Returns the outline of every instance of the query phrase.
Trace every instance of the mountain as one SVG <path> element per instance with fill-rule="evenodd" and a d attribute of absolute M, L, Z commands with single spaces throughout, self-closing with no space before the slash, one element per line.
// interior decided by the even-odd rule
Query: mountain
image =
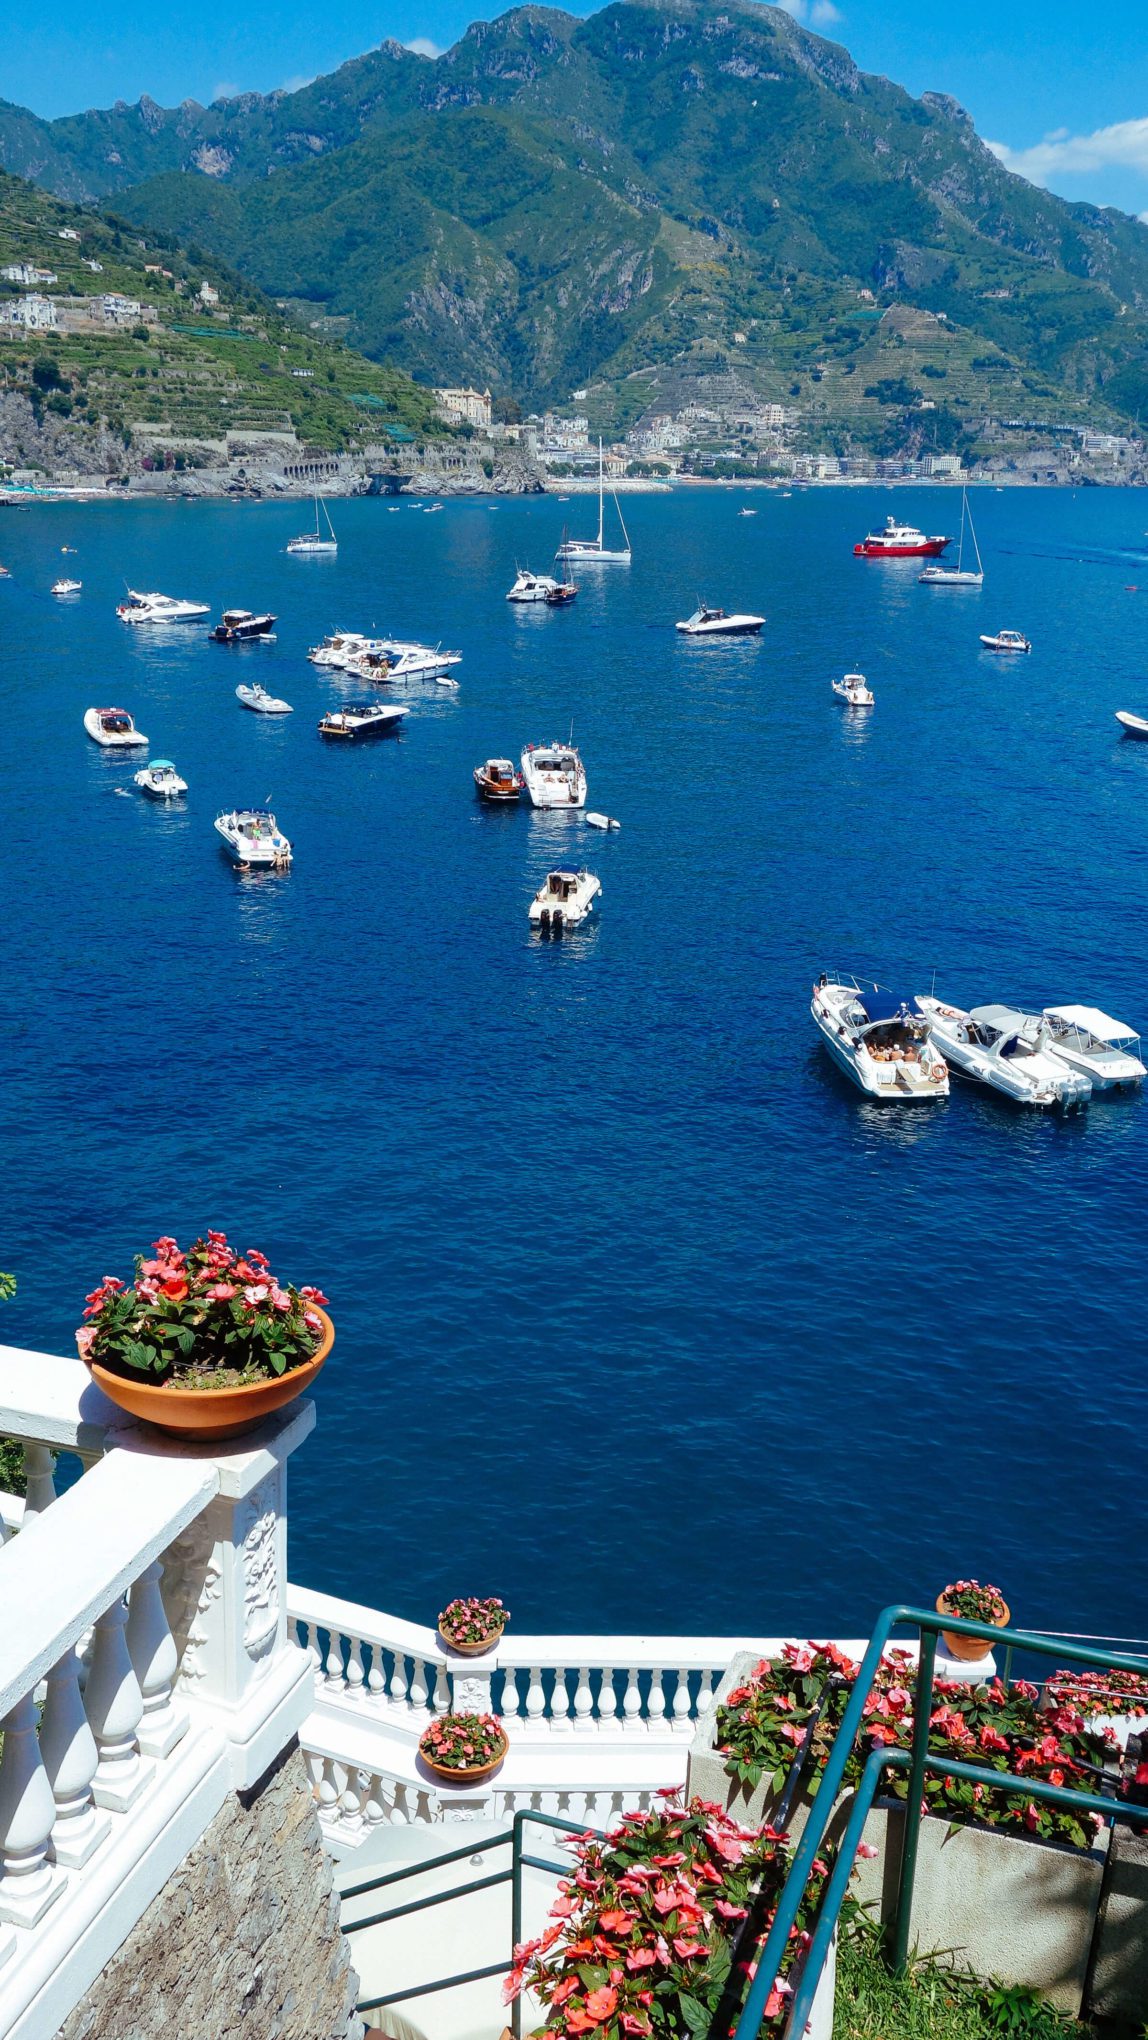
<path fill-rule="evenodd" d="M 845 50 L 803 29 L 780 9 L 732 0 L 717 13 L 699 0 L 622 0 L 585 20 L 530 5 L 474 27 L 434 62 L 389 42 L 301 90 L 163 110 L 149 100 L 49 122 L 0 103 L 0 162 L 79 202 L 106 199 L 143 227 L 216 252 L 308 325 L 433 382 L 466 378 L 537 404 L 592 385 L 599 413 L 621 422 L 661 393 L 713 372 L 873 437 L 899 392 L 928 392 L 954 420 L 1004 410 L 1111 421 L 1148 410 L 1148 228 L 1114 211 L 1061 201 L 1003 170 L 956 102 L 861 73 Z"/>

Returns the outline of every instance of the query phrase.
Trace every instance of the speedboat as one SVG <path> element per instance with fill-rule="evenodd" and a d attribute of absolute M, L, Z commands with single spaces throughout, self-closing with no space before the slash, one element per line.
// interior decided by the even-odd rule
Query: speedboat
<path fill-rule="evenodd" d="M 1121 726 L 1126 736 L 1142 739 L 1148 739 L 1148 719 L 1142 718 L 1125 711 L 1118 711 L 1115 718 Z"/>
<path fill-rule="evenodd" d="M 866 1096 L 883 1103 L 901 1103 L 946 1097 L 949 1093 L 949 1074 L 944 1058 L 929 1040 L 927 1027 L 916 1002 L 850 976 L 834 977 L 822 972 L 812 991 L 811 1014 L 832 1059 Z"/>
<path fill-rule="evenodd" d="M 1141 1046 L 1139 1034 L 1095 1008 L 1079 1004 L 1043 1008 L 1043 1016 L 1049 1027 L 1049 1048 L 1051 1053 L 1088 1078 L 1095 1091 L 1140 1082 L 1148 1072 L 1140 1056 Z"/>
<path fill-rule="evenodd" d="M 159 593 L 143 593 L 128 589 L 128 599 L 117 607 L 117 614 L 122 621 L 135 625 L 142 624 L 186 622 L 198 620 L 209 614 L 209 605 L 182 598 L 172 598 Z"/>
<path fill-rule="evenodd" d="M 285 715 L 293 712 L 293 706 L 284 700 L 273 696 L 257 682 L 249 685 L 241 684 L 235 690 L 236 696 L 244 706 L 256 712 L 267 715 Z"/>
<path fill-rule="evenodd" d="M 337 631 L 329 635 L 319 646 L 311 648 L 308 654 L 309 661 L 318 666 L 340 668 L 368 647 L 371 641 L 364 633 Z"/>
<path fill-rule="evenodd" d="M 230 609 L 223 612 L 221 622 L 210 631 L 209 636 L 213 642 L 230 644 L 262 639 L 274 641 L 274 625 L 277 619 L 273 614 L 257 614 L 241 609 Z"/>
<path fill-rule="evenodd" d="M 586 774 L 578 752 L 572 745 L 558 743 L 550 745 L 528 745 L 522 754 L 520 762 L 525 785 L 534 808 L 582 808 L 585 804 L 587 789 Z"/>
<path fill-rule="evenodd" d="M 1071 1107 L 1086 1104 L 1092 1092 L 1092 1081 L 1052 1052 L 1050 1027 L 1046 1020 L 1000 1004 L 961 1009 L 930 996 L 920 995 L 916 1002 L 928 1021 L 930 1039 L 944 1054 L 952 1067 L 1018 1102 L 1043 1107 Z"/>
<path fill-rule="evenodd" d="M 81 592 L 82 584 L 79 580 L 62 577 L 54 582 L 51 589 L 52 595 L 58 597 L 67 597 L 77 595 Z"/>
<path fill-rule="evenodd" d="M 187 782 L 180 777 L 171 761 L 160 759 L 153 759 L 134 775 L 134 782 L 144 794 L 152 798 L 167 800 L 187 793 Z"/>
<path fill-rule="evenodd" d="M 883 531 L 870 533 L 854 546 L 854 555 L 873 558 L 939 557 L 951 543 L 951 537 L 937 535 L 928 536 L 914 526 L 898 523 L 893 516 L 888 515 Z"/>
<path fill-rule="evenodd" d="M 532 925 L 539 928 L 542 933 L 560 936 L 566 928 L 578 925 L 591 913 L 595 899 L 602 893 L 601 883 L 597 876 L 586 870 L 560 869 L 549 873 L 545 882 L 530 903 L 529 916 Z"/>
<path fill-rule="evenodd" d="M 149 739 L 135 728 L 131 715 L 122 709 L 111 707 L 105 708 L 91 707 L 85 713 L 83 719 L 85 730 L 94 741 L 106 748 L 132 748 L 147 747 Z"/>
<path fill-rule="evenodd" d="M 756 516 L 756 510 L 750 507 L 744 507 L 738 510 L 737 515 L 742 518 L 747 518 Z"/>
<path fill-rule="evenodd" d="M 709 606 L 701 602 L 688 620 L 677 622 L 676 629 L 681 633 L 694 638 L 751 635 L 760 632 L 766 619 L 762 616 L 746 613 L 729 613 L 722 608 Z"/>
<path fill-rule="evenodd" d="M 1031 642 L 1020 633 L 1014 630 L 1002 630 L 995 634 L 980 634 L 980 642 L 987 650 L 1005 653 L 1027 653 L 1031 651 Z"/>
<path fill-rule="evenodd" d="M 835 679 L 832 682 L 833 691 L 852 707 L 873 707 L 875 697 L 869 688 L 864 675 L 857 673 L 846 673 L 841 680 Z"/>
<path fill-rule="evenodd" d="M 409 712 L 406 707 L 385 703 L 355 703 L 338 710 L 328 712 L 318 723 L 319 734 L 324 737 L 352 739 L 356 737 L 396 733 L 402 720 Z"/>
<path fill-rule="evenodd" d="M 382 638 L 365 639 L 359 648 L 349 648 L 341 661 L 343 669 L 366 679 L 396 683 L 434 681 L 447 685 L 457 684 L 451 679 L 451 669 L 462 662 L 462 653 L 434 648 L 414 642 Z"/>
<path fill-rule="evenodd" d="M 517 603 L 546 603 L 550 593 L 558 588 L 559 584 L 552 576 L 535 574 L 528 568 L 518 568 L 515 581 L 505 600 Z"/>
<path fill-rule="evenodd" d="M 604 476 L 602 442 L 599 438 L 599 524 L 596 539 L 571 539 L 564 536 L 557 556 L 566 563 L 575 562 L 582 564 L 631 564 L 631 546 L 615 492 L 611 491 L 624 542 L 621 547 L 609 548 L 604 544 Z"/>
<path fill-rule="evenodd" d="M 957 563 L 955 567 L 932 565 L 925 568 L 918 577 L 920 584 L 934 586 L 982 586 L 984 578 L 983 567 L 967 499 L 967 491 L 962 490 L 962 511 Z M 966 521 L 968 526 L 976 559 L 976 570 L 963 568 L 963 551 Z"/>
<path fill-rule="evenodd" d="M 331 556 L 337 553 L 337 542 L 326 504 L 322 506 L 327 528 L 327 535 L 322 534 L 319 521 L 320 501 L 317 495 L 314 499 L 315 513 L 315 524 L 313 532 L 304 533 L 291 539 L 286 546 L 286 553 L 297 556 Z"/>
<path fill-rule="evenodd" d="M 275 817 L 269 810 L 248 809 L 223 812 L 217 817 L 214 826 L 236 864 L 241 868 L 285 869 L 292 860 L 292 848 L 288 839 L 281 833 Z"/>
<path fill-rule="evenodd" d="M 500 758 L 490 758 L 474 770 L 473 775 L 477 792 L 482 799 L 494 803 L 517 802 L 526 783 L 522 773 L 516 770 L 511 760 Z"/>

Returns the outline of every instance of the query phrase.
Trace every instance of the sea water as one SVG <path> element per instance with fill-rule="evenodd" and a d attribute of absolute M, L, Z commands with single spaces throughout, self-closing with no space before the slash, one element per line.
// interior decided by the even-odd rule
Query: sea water
<path fill-rule="evenodd" d="M 1142 1570 L 1148 1098 L 1116 1094 L 1071 1117 L 1026 1112 L 965 1084 L 926 1106 L 872 1107 L 828 1062 L 807 1010 L 814 976 L 834 966 L 963 1003 L 1085 1001 L 1148 1024 L 1148 747 L 1120 740 L 1114 710 L 1148 711 L 1148 496 L 1125 492 L 974 492 L 984 591 L 920 588 L 915 565 L 854 560 L 851 545 L 890 508 L 932 530 L 955 530 L 960 504 L 944 492 L 685 490 L 624 500 L 634 565 L 581 571 L 578 601 L 563 613 L 505 603 L 517 562 L 546 571 L 562 529 L 593 530 L 591 499 L 337 504 L 338 559 L 287 558 L 299 504 L 56 505 L 0 514 L 0 586 L 3 1199 L 0 1262 L 20 1279 L 1 1326 L 10 1343 L 68 1352 L 86 1290 L 156 1237 L 217 1227 L 329 1294 L 338 1341 L 317 1389 L 319 1428 L 291 1465 L 290 1566 L 296 1580 L 427 1622 L 455 1592 L 500 1593 L 521 1630 L 860 1633 L 890 1599 L 930 1600 L 955 1575 L 998 1582 L 1021 1622 L 1135 1636 L 1146 1628 Z M 334 747 L 316 735 L 319 715 L 366 690 L 307 664 L 306 649 L 338 626 L 410 634 L 462 650 L 458 689 L 413 689 L 402 740 Z M 588 767 L 590 806 L 622 821 L 608 836 L 572 816 L 479 806 L 473 766 L 572 733 Z M 152 632 L 116 620 L 125 585 L 278 612 L 275 645 L 220 649 L 199 625 Z M 131 759 L 97 749 L 81 726 L 89 704 L 124 706 L 190 784 L 187 800 L 164 809 L 135 793 Z M 604 885 L 595 923 L 557 944 L 530 934 L 526 906 L 549 867 L 588 864 Z M 234 803 L 271 805 L 296 848 L 289 875 L 237 875 L 211 824 Z M 673 630 L 701 598 L 767 614 L 759 641 L 690 645 Z M 234 687 L 256 678 L 295 707 L 282 721 L 242 710 Z M 977 634 L 1003 625 L 1031 635 L 1032 655 L 1010 661 L 980 651 Z M 829 683 L 851 667 L 867 673 L 877 705 L 850 713 Z M 59 572 L 83 579 L 78 601 L 51 599 Z"/>

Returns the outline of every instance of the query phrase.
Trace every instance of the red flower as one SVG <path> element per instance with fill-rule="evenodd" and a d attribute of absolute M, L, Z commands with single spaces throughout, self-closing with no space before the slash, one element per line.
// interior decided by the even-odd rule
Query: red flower
<path fill-rule="evenodd" d="M 562 1979 L 551 1995 L 550 2003 L 559 2006 L 567 2001 L 579 1988 L 579 1980 L 576 1975 Z"/>
<path fill-rule="evenodd" d="M 592 2021 L 597 2024 L 609 2019 L 617 2006 L 618 1998 L 617 1990 L 610 1986 L 603 1986 L 589 1993 L 586 2000 L 586 2010 Z"/>
<path fill-rule="evenodd" d="M 621 1910 L 610 1910 L 601 1912 L 599 1924 L 605 1933 L 625 1933 L 636 1923 L 633 1915 Z M 552 1907 L 552 1913 L 557 1911 L 557 1907 Z"/>
<path fill-rule="evenodd" d="M 180 1301 L 187 1297 L 189 1292 L 187 1282 L 181 1277 L 175 1277 L 161 1282 L 161 1293 L 171 1301 Z"/>
<path fill-rule="evenodd" d="M 571 2005 L 566 2012 L 566 2028 L 568 2032 L 580 2033 L 591 2030 L 597 2022 L 582 2006 Z"/>
<path fill-rule="evenodd" d="M 673 1946 L 680 1959 L 685 1960 L 695 1957 L 708 1955 L 709 1951 L 707 1945 L 685 1936 L 679 1935 L 674 1938 Z"/>
<path fill-rule="evenodd" d="M 658 1959 L 656 1952 L 652 1948 L 641 1947 L 627 1954 L 626 1959 L 626 1968 L 632 1973 L 636 1973 L 645 1968 L 655 1965 Z"/>

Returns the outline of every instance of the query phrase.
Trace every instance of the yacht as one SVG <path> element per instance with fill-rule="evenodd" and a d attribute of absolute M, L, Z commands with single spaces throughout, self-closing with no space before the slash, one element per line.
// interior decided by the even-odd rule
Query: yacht
<path fill-rule="evenodd" d="M 1148 719 L 1142 718 L 1125 711 L 1117 711 L 1115 718 L 1121 726 L 1125 735 L 1133 738 L 1148 739 Z"/>
<path fill-rule="evenodd" d="M 566 928 L 578 925 L 591 913 L 595 900 L 602 892 L 601 881 L 587 870 L 559 869 L 549 873 L 546 880 L 529 905 L 530 922 L 544 934 L 561 935 Z"/>
<path fill-rule="evenodd" d="M 758 634 L 765 623 L 766 618 L 750 613 L 730 613 L 719 607 L 712 607 L 700 602 L 697 609 L 686 621 L 677 621 L 676 628 L 678 632 L 693 638 L 726 637 Z"/>
<path fill-rule="evenodd" d="M 134 774 L 134 782 L 144 794 L 152 798 L 166 800 L 183 795 L 188 791 L 187 782 L 180 777 L 171 761 L 160 759 L 154 759 Z"/>
<path fill-rule="evenodd" d="M 245 707 L 261 714 L 277 716 L 293 713 L 293 706 L 282 699 L 275 697 L 257 683 L 249 684 L 241 684 L 235 689 L 236 696 Z"/>
<path fill-rule="evenodd" d="M 343 669 L 366 679 L 395 683 L 433 681 L 446 685 L 456 685 L 450 671 L 462 662 L 462 653 L 409 641 L 378 638 L 365 640 L 360 648 L 350 650 L 342 662 Z"/>
<path fill-rule="evenodd" d="M 292 861 L 292 848 L 290 842 L 281 832 L 273 813 L 265 809 L 247 809 L 223 812 L 217 817 L 214 825 L 235 863 L 241 868 L 285 869 Z"/>
<path fill-rule="evenodd" d="M 51 589 L 52 595 L 58 597 L 69 597 L 81 593 L 82 585 L 81 581 L 62 576 L 54 582 Z"/>
<path fill-rule="evenodd" d="M 506 597 L 507 601 L 518 603 L 546 603 L 551 592 L 557 590 L 560 584 L 550 575 L 535 575 L 529 568 L 517 568 L 515 582 Z"/>
<path fill-rule="evenodd" d="M 477 792 L 480 798 L 491 803 L 516 803 L 525 787 L 525 779 L 509 759 L 491 758 L 474 769 L 473 775 Z"/>
<path fill-rule="evenodd" d="M 326 504 L 322 505 L 323 515 L 326 521 L 327 535 L 323 534 L 320 527 L 320 498 L 316 495 L 314 499 L 315 523 L 313 532 L 304 533 L 291 539 L 286 546 L 286 553 L 297 556 L 331 556 L 337 553 L 337 542 Z"/>
<path fill-rule="evenodd" d="M 307 656 L 313 664 L 323 667 L 341 668 L 370 645 L 371 641 L 365 634 L 340 630 L 331 634 L 318 646 L 311 648 Z"/>
<path fill-rule="evenodd" d="M 811 1014 L 832 1059 L 868 1098 L 884 1103 L 907 1103 L 949 1096 L 949 1075 L 945 1060 L 929 1040 L 927 1027 L 916 1003 L 875 984 L 863 984 L 851 976 L 835 977 L 823 972 L 812 990 Z"/>
<path fill-rule="evenodd" d="M 984 578 L 983 567 L 971 514 L 967 501 L 967 491 L 963 490 L 960 534 L 956 567 L 929 565 L 917 576 L 920 584 L 933 586 L 982 586 Z M 976 560 L 976 570 L 963 568 L 963 552 L 966 522 L 968 527 Z"/>
<path fill-rule="evenodd" d="M 1095 1090 L 1103 1090 L 1140 1082 L 1148 1072 L 1141 1058 L 1141 1042 L 1137 1033 L 1096 1008 L 1080 1005 L 1045 1007 L 1042 1014 L 1049 1027 L 1049 1046 L 1051 1053 L 1088 1078 Z"/>
<path fill-rule="evenodd" d="M 571 744 L 558 743 L 549 745 L 530 745 L 522 752 L 520 763 L 526 789 L 534 808 L 582 808 L 585 804 L 587 789 L 586 774 L 578 752 Z"/>
<path fill-rule="evenodd" d="M 1018 1102 L 1044 1107 L 1085 1105 L 1091 1095 L 1092 1081 L 1052 1052 L 1050 1027 L 1042 1016 L 1034 1016 L 998 1003 L 964 1010 L 922 994 L 916 1002 L 928 1021 L 930 1040 L 957 1070 Z"/>
<path fill-rule="evenodd" d="M 135 728 L 131 715 L 120 708 L 108 707 L 104 708 L 92 707 L 85 712 L 83 719 L 85 729 L 91 738 L 103 747 L 124 749 L 146 747 L 149 739 Z"/>
<path fill-rule="evenodd" d="M 882 531 L 870 533 L 854 546 L 854 555 L 873 558 L 939 557 L 951 543 L 951 538 L 937 535 L 927 536 L 916 527 L 899 523 L 890 514 Z"/>
<path fill-rule="evenodd" d="M 277 619 L 273 614 L 257 614 L 241 609 L 230 609 L 223 612 L 221 622 L 208 633 L 212 641 L 227 644 L 261 640 L 274 642 L 274 626 Z"/>
<path fill-rule="evenodd" d="M 615 491 L 611 491 L 624 542 L 621 547 L 607 548 L 604 542 L 604 476 L 602 442 L 599 438 L 599 522 L 597 538 L 587 540 L 564 537 L 556 555 L 568 565 L 572 562 L 583 564 L 631 564 L 631 547 Z"/>
<path fill-rule="evenodd" d="M 994 634 L 980 634 L 980 642 L 987 650 L 1005 653 L 1028 653 L 1032 649 L 1030 641 L 1020 633 L 1014 630 L 1002 630 Z"/>
<path fill-rule="evenodd" d="M 350 739 L 396 733 L 402 720 L 409 712 L 405 706 L 377 702 L 349 704 L 342 709 L 331 711 L 322 717 L 318 725 L 319 734 L 324 737 Z"/>
<path fill-rule="evenodd" d="M 126 601 L 117 606 L 117 614 L 121 620 L 132 625 L 197 621 L 209 614 L 209 605 L 182 598 L 172 598 L 159 593 L 143 593 L 129 589 Z"/>
<path fill-rule="evenodd" d="M 832 682 L 833 691 L 851 707 L 873 707 L 875 698 L 863 674 L 854 672 L 845 674 L 841 680 L 835 679 Z"/>

